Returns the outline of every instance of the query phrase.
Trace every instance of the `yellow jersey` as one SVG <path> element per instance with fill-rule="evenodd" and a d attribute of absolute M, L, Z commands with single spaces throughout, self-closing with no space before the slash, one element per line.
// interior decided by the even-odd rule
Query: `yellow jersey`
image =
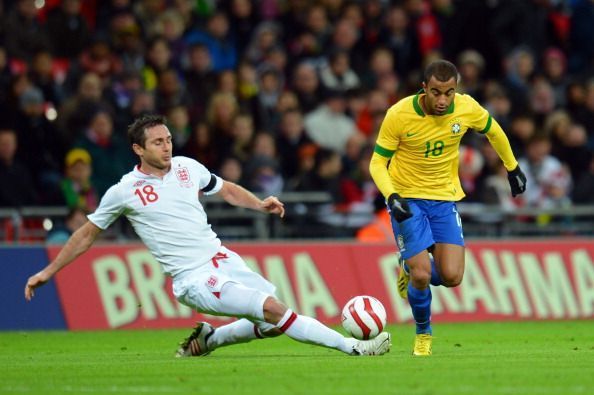
<path fill-rule="evenodd" d="M 425 114 L 419 101 L 424 94 L 422 90 L 415 95 L 404 98 L 390 108 L 387 112 L 380 129 L 370 167 L 371 174 L 377 186 L 386 198 L 392 193 L 397 192 L 401 197 L 451 201 L 458 201 L 465 196 L 458 175 L 460 141 L 466 132 L 471 129 L 486 135 L 508 170 L 513 170 L 517 165 L 508 140 L 500 126 L 481 105 L 468 95 L 457 94 L 444 115 L 431 115 Z"/>

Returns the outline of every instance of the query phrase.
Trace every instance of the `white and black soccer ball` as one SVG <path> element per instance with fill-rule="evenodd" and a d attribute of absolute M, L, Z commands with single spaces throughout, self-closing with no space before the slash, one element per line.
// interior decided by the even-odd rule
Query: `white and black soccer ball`
<path fill-rule="evenodd" d="M 382 332 L 386 324 L 386 312 L 384 307 L 379 300 L 371 296 L 356 296 L 347 302 L 343 308 L 342 313 L 342 324 L 344 329 L 353 337 L 360 340 L 367 340 L 372 339 Z"/>

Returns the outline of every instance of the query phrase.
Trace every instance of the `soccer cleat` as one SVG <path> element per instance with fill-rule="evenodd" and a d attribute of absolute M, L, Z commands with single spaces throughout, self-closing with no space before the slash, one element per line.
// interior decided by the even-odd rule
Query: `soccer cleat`
<path fill-rule="evenodd" d="M 356 345 L 353 346 L 353 351 L 350 355 L 359 356 L 369 356 L 382 355 L 390 351 L 391 344 L 391 335 L 387 332 L 383 332 L 371 340 L 359 340 Z"/>
<path fill-rule="evenodd" d="M 397 287 L 399 295 L 404 299 L 407 299 L 408 286 L 410 279 L 410 274 L 405 268 L 405 261 L 401 256 L 399 259 L 399 271 L 397 281 Z"/>
<path fill-rule="evenodd" d="M 215 329 L 213 326 L 205 322 L 198 322 L 194 328 L 193 332 L 181 343 L 179 348 L 176 353 L 176 357 L 206 356 L 212 351 L 208 349 L 207 342 L 210 337 L 214 333 Z"/>
<path fill-rule="evenodd" d="M 412 355 L 417 356 L 430 356 L 432 353 L 432 334 L 417 334 L 415 340 Z"/>

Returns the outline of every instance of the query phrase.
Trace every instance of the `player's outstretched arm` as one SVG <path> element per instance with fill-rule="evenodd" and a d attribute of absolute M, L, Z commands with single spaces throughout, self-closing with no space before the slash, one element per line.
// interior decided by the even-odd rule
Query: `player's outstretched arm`
<path fill-rule="evenodd" d="M 90 248 L 97 236 L 101 231 L 101 229 L 88 220 L 82 227 L 75 231 L 61 250 L 55 259 L 42 270 L 29 278 L 26 284 L 24 292 L 26 301 L 30 301 L 34 295 L 34 290 L 38 287 L 46 283 L 55 274 L 79 256 Z"/>
<path fill-rule="evenodd" d="M 270 196 L 262 200 L 246 189 L 234 183 L 228 181 L 224 181 L 223 186 L 219 192 L 222 198 L 230 204 L 237 206 L 278 215 L 282 218 L 285 212 L 284 205 L 276 196 Z"/>

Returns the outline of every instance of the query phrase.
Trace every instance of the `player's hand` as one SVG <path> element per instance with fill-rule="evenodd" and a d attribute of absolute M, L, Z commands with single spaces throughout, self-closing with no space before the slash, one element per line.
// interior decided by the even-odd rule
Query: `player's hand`
<path fill-rule="evenodd" d="M 518 165 L 514 170 L 508 172 L 508 180 L 511 188 L 512 196 L 515 197 L 522 193 L 526 190 L 526 177 Z"/>
<path fill-rule="evenodd" d="M 263 211 L 273 214 L 278 214 L 282 218 L 284 217 L 285 211 L 284 205 L 277 197 L 273 196 L 269 196 L 261 202 L 260 206 Z"/>
<path fill-rule="evenodd" d="M 34 275 L 29 278 L 26 284 L 24 292 L 26 301 L 30 301 L 34 295 L 34 291 L 37 287 L 41 286 L 47 282 L 50 278 L 44 271 L 40 271 Z"/>
<path fill-rule="evenodd" d="M 406 200 L 396 193 L 392 193 L 388 198 L 388 204 L 392 217 L 399 223 L 413 216 L 412 212 Z"/>

